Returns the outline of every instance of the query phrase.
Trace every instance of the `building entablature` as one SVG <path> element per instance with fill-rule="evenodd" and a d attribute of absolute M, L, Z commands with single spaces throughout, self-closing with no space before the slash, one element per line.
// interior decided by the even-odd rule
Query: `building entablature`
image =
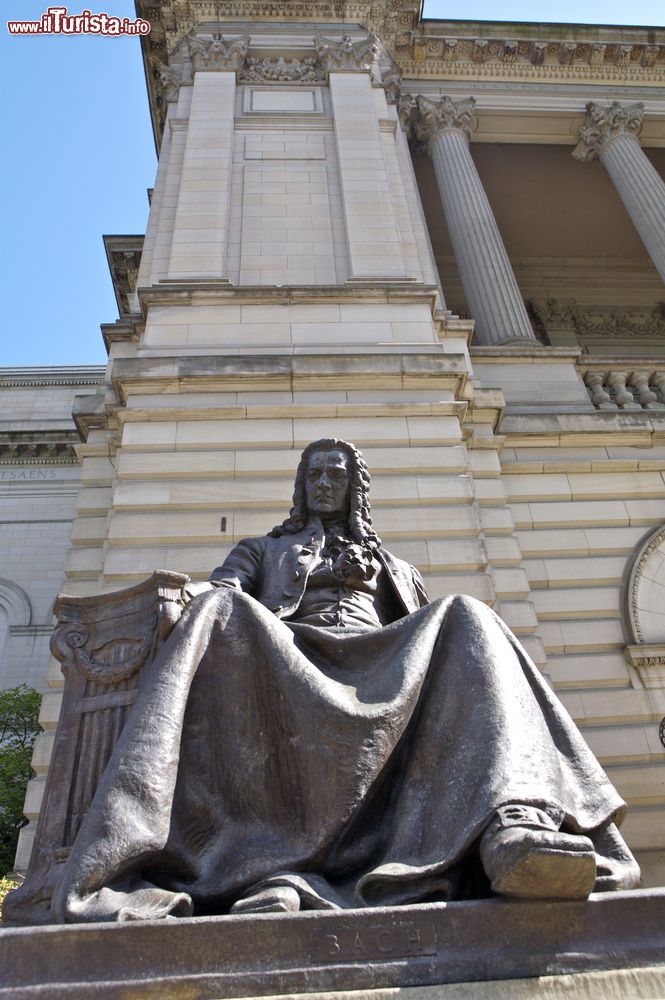
<path fill-rule="evenodd" d="M 454 88 L 465 85 L 476 93 L 486 83 L 524 88 L 530 84 L 585 89 L 577 109 L 581 114 L 592 87 L 662 91 L 665 62 L 665 29 L 626 27 L 489 22 L 422 20 L 419 0 L 402 0 L 389 4 L 361 2 L 300 3 L 222 0 L 214 6 L 204 0 L 155 4 L 152 0 L 137 2 L 138 13 L 151 21 L 151 32 L 142 41 L 155 134 L 160 138 L 168 102 L 174 98 L 174 91 L 193 69 L 231 68 L 247 80 L 297 83 L 321 80 L 331 67 L 331 57 L 355 46 L 353 62 L 335 68 L 365 68 L 358 65 L 363 31 L 370 33 L 365 59 L 375 43 L 384 82 L 394 89 L 396 80 L 403 75 L 405 87 L 430 86 L 443 79 Z M 315 35 L 329 44 L 327 53 L 314 40 Z"/>

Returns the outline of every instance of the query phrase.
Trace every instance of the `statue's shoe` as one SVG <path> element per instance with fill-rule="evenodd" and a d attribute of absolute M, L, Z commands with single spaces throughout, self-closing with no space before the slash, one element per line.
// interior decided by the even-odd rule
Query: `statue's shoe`
<path fill-rule="evenodd" d="M 641 881 L 641 873 L 637 862 L 613 822 L 609 822 L 593 831 L 593 840 L 596 853 L 597 869 L 597 875 L 594 887 L 594 892 L 629 890 L 640 887 Z"/>
<path fill-rule="evenodd" d="M 236 901 L 229 910 L 231 914 L 247 914 L 271 912 L 298 912 L 300 908 L 300 899 L 296 890 L 290 886 L 271 885 L 257 890 Z"/>
<path fill-rule="evenodd" d="M 596 879 L 596 858 L 593 842 L 586 836 L 560 832 L 556 821 L 544 811 L 530 806 L 510 805 L 499 808 L 480 841 L 480 857 L 493 891 L 501 895 L 516 897 L 574 899 L 586 898 L 593 890 Z"/>

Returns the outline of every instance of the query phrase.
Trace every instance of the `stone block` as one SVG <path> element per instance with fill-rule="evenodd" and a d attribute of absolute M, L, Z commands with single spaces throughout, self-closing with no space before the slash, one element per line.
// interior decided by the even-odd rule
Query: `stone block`
<path fill-rule="evenodd" d="M 485 547 L 488 560 L 496 566 L 501 565 L 518 565 L 521 561 L 521 552 L 518 540 L 514 537 L 487 537 L 485 540 Z"/>
<path fill-rule="evenodd" d="M 621 499 L 649 497 L 662 498 L 664 490 L 663 480 L 658 472 L 642 472 L 618 473 L 611 474 L 595 473 L 589 475 L 567 475 L 573 499 L 588 499 L 616 497 Z"/>
<path fill-rule="evenodd" d="M 511 505 L 515 515 L 516 524 L 531 523 L 536 527 L 550 527 L 554 526 L 573 527 L 597 524 L 623 526 L 631 523 L 627 504 L 654 503 L 656 501 L 629 501 L 610 500 L 590 502 L 582 501 L 533 503 L 526 505 L 515 504 Z M 665 518 L 665 500 L 660 504 Z M 524 506 L 528 506 L 528 512 L 524 511 Z M 635 511 L 635 517 L 639 512 Z"/>
<path fill-rule="evenodd" d="M 549 555 L 574 556 L 578 554 L 584 555 L 588 553 L 589 547 L 587 536 L 583 530 L 539 529 L 526 529 L 516 531 L 516 536 L 524 556 L 530 558 Z"/>
<path fill-rule="evenodd" d="M 603 766 L 631 764 L 643 762 L 649 762 L 655 758 L 652 753 L 645 728 L 638 726 L 616 726 L 602 727 L 587 727 L 583 734 L 592 751 Z M 628 843 L 634 843 L 629 838 Z"/>
<path fill-rule="evenodd" d="M 428 540 L 424 543 L 426 547 L 426 559 L 428 563 L 430 572 L 464 569 L 483 569 L 487 563 L 487 554 L 482 540 L 477 538 L 447 538 Z M 416 556 L 404 555 L 406 559 L 413 560 Z"/>
<path fill-rule="evenodd" d="M 570 499 L 572 495 L 568 478 L 564 475 L 543 474 L 535 476 L 511 475 L 506 477 L 506 488 L 511 499 L 520 500 L 527 498 L 535 500 Z"/>
<path fill-rule="evenodd" d="M 606 651 L 601 653 L 588 653 L 580 655 L 568 654 L 564 656 L 550 655 L 547 669 L 558 689 L 602 686 L 613 687 L 621 687 L 629 684 L 629 675 L 624 653 L 618 651 L 612 652 Z"/>
<path fill-rule="evenodd" d="M 492 578 L 496 592 L 502 600 L 509 599 L 523 599 L 528 597 L 530 592 L 529 580 L 525 571 L 521 568 L 516 567 L 514 568 L 493 568 L 492 573 Z"/>
<path fill-rule="evenodd" d="M 423 578 L 431 600 L 455 594 L 466 594 L 491 605 L 495 602 L 496 596 L 490 579 L 485 573 L 475 572 L 476 573 L 458 574 L 449 573 L 443 574 L 428 574 Z"/>
<path fill-rule="evenodd" d="M 496 607 L 496 611 L 514 633 L 519 636 L 525 633 L 532 633 L 538 625 L 538 621 L 532 602 L 524 600 L 512 600 L 501 598 Z"/>
<path fill-rule="evenodd" d="M 608 776 L 624 799 L 632 806 L 665 806 L 665 763 L 654 763 L 646 767 L 633 767 L 627 766 L 607 768 Z"/>
<path fill-rule="evenodd" d="M 617 618 L 609 619 L 589 619 L 582 621 L 562 621 L 560 625 L 565 652 L 599 651 L 606 649 L 612 650 L 624 645 L 624 635 L 621 621 Z"/>
<path fill-rule="evenodd" d="M 190 918 L 168 921 L 30 928 L 4 928 L 0 931 L 1 997 L 23 1000 L 39 997 L 87 1000 L 92 993 L 102 998 L 142 1000 L 175 1000 L 182 997 L 213 998 L 305 997 L 390 1000 L 398 994 L 410 1000 L 487 1000 L 525 1000 L 574 996 L 597 1000 L 615 997 L 659 998 L 665 985 L 665 889 L 593 895 L 589 900 L 557 902 L 485 900 L 448 904 L 434 903 L 394 908 L 275 915 Z M 613 981 L 617 992 L 601 992 Z M 575 988 L 580 974 L 585 985 Z"/>
<path fill-rule="evenodd" d="M 550 618 L 556 619 L 591 618 L 615 618 L 619 616 L 621 607 L 621 592 L 619 587 L 598 586 L 593 588 L 585 587 L 558 588 L 550 590 L 534 590 L 531 596 L 540 621 Z"/>

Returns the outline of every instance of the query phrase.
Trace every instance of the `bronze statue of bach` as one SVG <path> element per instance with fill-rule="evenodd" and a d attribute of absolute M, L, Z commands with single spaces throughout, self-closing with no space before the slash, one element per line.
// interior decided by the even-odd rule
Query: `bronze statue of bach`
<path fill-rule="evenodd" d="M 363 456 L 348 442 L 325 438 L 306 447 L 298 468 L 291 516 L 264 537 L 241 541 L 187 607 L 148 672 L 69 857 L 52 906 L 56 921 L 123 920 L 185 915 L 359 907 L 493 896 L 583 898 L 593 891 L 631 888 L 639 884 L 639 869 L 616 828 L 626 808 L 565 711 L 506 625 L 484 603 L 455 595 L 429 602 L 419 572 L 384 549 L 372 525 L 368 495 L 370 479 Z"/>

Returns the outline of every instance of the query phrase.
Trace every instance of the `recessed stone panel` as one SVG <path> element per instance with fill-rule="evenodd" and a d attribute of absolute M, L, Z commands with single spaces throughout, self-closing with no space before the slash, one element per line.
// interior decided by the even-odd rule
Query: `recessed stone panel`
<path fill-rule="evenodd" d="M 279 89 L 271 88 L 248 88 L 245 111 L 276 112 L 311 112 L 321 110 L 318 106 L 316 91 L 312 89 L 290 88 Z"/>

